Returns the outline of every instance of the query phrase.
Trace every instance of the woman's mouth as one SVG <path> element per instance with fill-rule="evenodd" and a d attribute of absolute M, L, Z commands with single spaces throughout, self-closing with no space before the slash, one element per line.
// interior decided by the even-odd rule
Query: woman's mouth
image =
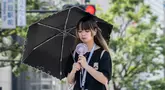
<path fill-rule="evenodd" d="M 82 38 L 83 40 L 87 38 Z"/>

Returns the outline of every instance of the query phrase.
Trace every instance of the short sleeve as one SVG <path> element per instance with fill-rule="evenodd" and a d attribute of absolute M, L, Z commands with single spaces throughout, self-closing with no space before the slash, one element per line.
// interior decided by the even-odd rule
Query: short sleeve
<path fill-rule="evenodd" d="M 72 69 L 72 66 L 74 62 L 72 55 L 71 53 L 65 65 L 65 68 L 64 73 L 66 78 L 68 74 L 69 73 L 70 73 Z"/>
<path fill-rule="evenodd" d="M 105 51 L 102 57 L 99 62 L 99 67 L 98 71 L 102 72 L 107 78 L 109 82 L 111 80 L 112 72 L 112 63 L 110 55 L 107 51 Z"/>

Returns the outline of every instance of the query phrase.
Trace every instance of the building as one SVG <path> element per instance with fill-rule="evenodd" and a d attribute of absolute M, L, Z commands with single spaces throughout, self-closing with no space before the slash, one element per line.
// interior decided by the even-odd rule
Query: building
<path fill-rule="evenodd" d="M 11 67 L 10 66 L 6 66 L 4 67 L 0 67 L 0 90 L 12 90 L 12 86 L 11 75 Z"/>
<path fill-rule="evenodd" d="M 29 67 L 28 71 L 24 72 L 23 71 L 19 77 L 12 77 L 16 79 L 13 80 L 13 90 L 66 90 L 66 86 L 64 82 L 64 84 L 61 84 L 60 80 L 56 79 L 56 78 L 49 75 L 45 73 L 39 71 L 39 73 L 37 70 L 37 73 L 34 69 L 34 68 Z"/>

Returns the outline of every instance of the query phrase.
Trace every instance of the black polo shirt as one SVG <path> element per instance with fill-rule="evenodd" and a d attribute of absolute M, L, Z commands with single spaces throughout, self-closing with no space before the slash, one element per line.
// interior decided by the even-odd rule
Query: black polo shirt
<path fill-rule="evenodd" d="M 100 60 L 100 56 L 103 50 L 104 49 L 100 48 L 96 50 L 95 50 L 93 54 L 89 63 L 90 66 L 95 67 L 93 66 L 98 66 L 98 68 L 94 68 L 98 71 L 101 72 L 107 77 L 108 81 L 110 81 L 112 73 L 112 65 L 110 55 L 107 51 L 103 52 L 105 53 L 103 54 L 101 59 Z M 86 78 L 85 89 L 92 90 L 106 90 L 105 86 L 101 83 L 95 79 L 87 72 Z M 65 72 L 65 76 L 67 76 L 67 74 L 71 72 L 72 68 L 72 66 L 74 62 L 72 55 L 70 55 L 70 57 L 67 62 Z M 77 71 L 75 77 L 76 84 L 74 85 L 74 89 L 72 90 L 81 90 L 80 87 L 80 71 Z M 88 59 L 90 52 L 87 52 L 84 56 Z M 75 58 L 76 62 L 78 59 L 78 55 L 76 52 Z"/>

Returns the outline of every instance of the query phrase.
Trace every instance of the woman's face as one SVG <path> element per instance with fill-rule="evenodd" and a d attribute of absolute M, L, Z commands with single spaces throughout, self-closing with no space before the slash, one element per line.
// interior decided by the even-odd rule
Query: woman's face
<path fill-rule="evenodd" d="M 79 30 L 78 33 L 78 35 L 80 39 L 83 43 L 87 43 L 93 40 L 93 38 L 91 30 Z"/>

